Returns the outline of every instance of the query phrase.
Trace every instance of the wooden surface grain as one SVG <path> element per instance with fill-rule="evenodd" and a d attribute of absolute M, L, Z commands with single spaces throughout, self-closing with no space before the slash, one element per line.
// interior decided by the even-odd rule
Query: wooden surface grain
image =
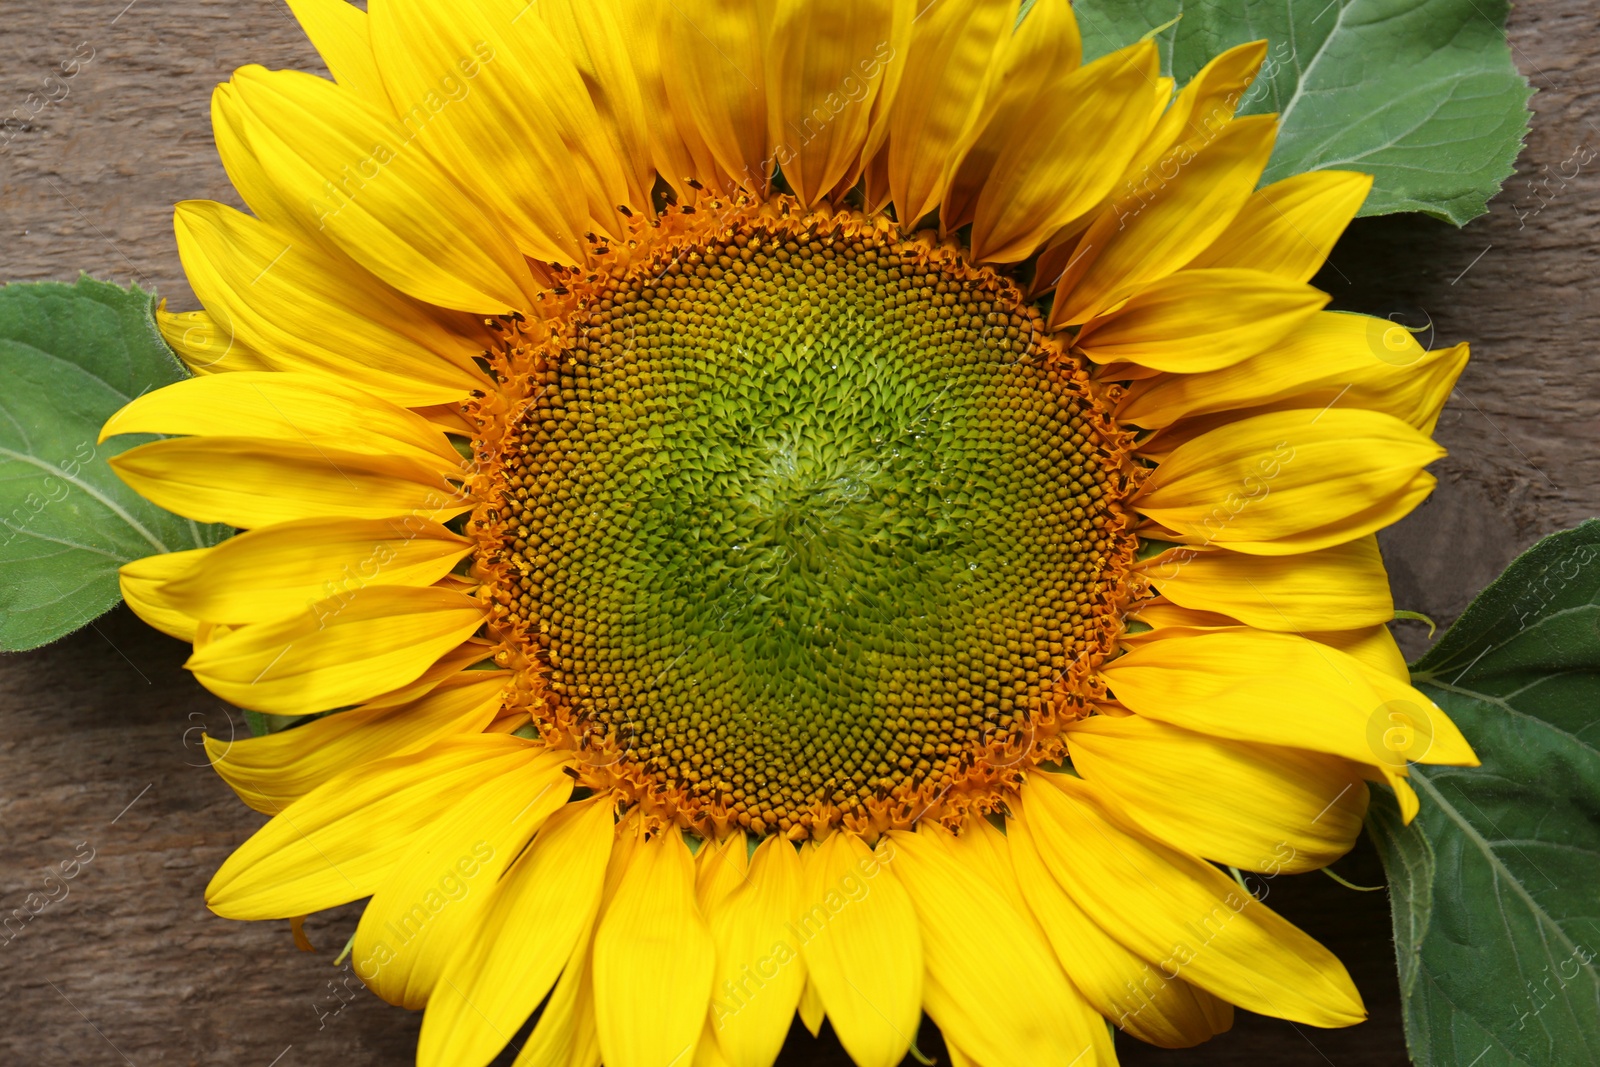
<path fill-rule="evenodd" d="M 68 1067 L 105 1064 L 377 1065 L 410 1063 L 419 1017 L 347 989 L 331 958 L 355 926 L 354 907 L 313 918 L 307 928 L 319 952 L 297 952 L 285 923 L 241 924 L 209 915 L 201 891 L 218 863 L 260 823 L 207 768 L 198 737 L 244 731 L 240 718 L 183 673 L 184 647 L 146 629 L 122 609 L 53 647 L 0 661 L 0 921 L 0 1005 L 0 1063 Z M 1594 384 L 1600 308 L 1594 279 L 1600 159 L 1600 29 L 1579 0 L 1527 0 L 1510 17 L 1515 59 L 1537 88 L 1534 125 L 1517 173 L 1486 217 L 1460 230 L 1416 216 L 1365 221 L 1354 226 L 1319 279 L 1342 308 L 1394 315 L 1442 345 L 1471 340 L 1475 355 L 1438 429 L 1451 457 L 1438 463 L 1439 491 L 1382 540 L 1400 604 L 1447 622 L 1517 553 L 1539 537 L 1600 512 L 1600 397 Z M 156 290 L 180 309 L 194 307 L 170 234 L 171 203 L 190 197 L 236 202 L 213 152 L 208 117 L 210 88 L 243 63 L 321 69 L 278 0 L 5 0 L 0 6 L 0 279 L 71 279 L 79 271 Z M 1372 1020 L 1351 1030 L 1320 1031 L 1242 1014 L 1234 1030 L 1197 1050 L 1169 1053 L 1119 1041 L 1126 1064 L 1404 1065 L 1405 1060 L 1384 893 L 1355 894 L 1318 875 L 1276 879 L 1267 899 L 1345 958 L 1367 1000 Z M 845 1064 L 836 1045 L 802 1036 L 785 1050 L 786 1064 Z M 1382 872 L 1366 845 L 1337 867 L 1356 883 L 1379 884 Z M 1425 632 L 1408 624 L 1402 640 L 1415 653 Z M 937 1036 L 925 1025 L 923 1049 L 938 1053 Z"/>

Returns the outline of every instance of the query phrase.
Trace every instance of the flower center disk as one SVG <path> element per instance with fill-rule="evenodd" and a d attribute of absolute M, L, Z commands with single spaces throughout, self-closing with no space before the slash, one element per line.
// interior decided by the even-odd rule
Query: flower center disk
<path fill-rule="evenodd" d="M 639 262 L 583 300 L 528 389 L 531 411 L 507 430 L 499 551 L 510 607 L 553 699 L 591 748 L 693 822 L 710 814 L 757 832 L 807 833 L 848 818 L 882 824 L 915 820 L 917 807 L 1026 753 L 1083 654 L 1101 646 L 1118 583 L 1117 454 L 1078 365 L 1050 342 L 1011 284 L 942 250 L 878 233 L 758 217 Z"/>

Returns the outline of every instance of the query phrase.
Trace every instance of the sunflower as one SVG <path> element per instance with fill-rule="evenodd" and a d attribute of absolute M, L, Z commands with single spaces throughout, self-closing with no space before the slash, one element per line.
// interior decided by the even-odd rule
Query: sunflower
<path fill-rule="evenodd" d="M 487 1064 L 538 1011 L 516 1063 L 586 1066 L 770 1065 L 796 1013 L 814 1034 L 826 1018 L 860 1067 L 899 1063 L 927 1011 L 959 1064 L 1113 1063 L 1112 1027 L 1159 1046 L 1188 1047 L 1230 1027 L 1234 1006 L 1325 1028 L 1363 1019 L 1360 997 L 1335 957 L 1261 903 L 1240 878 L 1322 868 L 1352 847 L 1376 780 L 1415 812 L 1408 762 L 1475 763 L 1455 726 L 1413 687 L 1386 625 L 1395 613 L 1374 535 L 1431 491 L 1432 430 L 1467 348 L 1426 351 L 1390 321 L 1330 311 L 1309 281 L 1365 197 L 1369 177 L 1324 170 L 1257 187 L 1275 141 L 1275 116 L 1234 117 L 1265 54 L 1261 41 L 1224 51 L 1178 93 L 1146 41 L 1087 63 L 1066 1 L 902 0 L 452 0 L 290 0 L 333 77 L 243 67 L 212 98 L 218 152 L 250 215 L 209 201 L 177 206 L 177 246 L 204 311 L 160 315 L 163 332 L 197 376 L 133 401 L 103 431 L 166 434 L 112 461 L 137 491 L 179 514 L 244 530 L 219 546 L 136 561 L 121 576 L 126 600 L 151 624 L 194 644 L 189 670 L 217 696 L 294 726 L 211 749 L 215 767 L 247 804 L 273 817 L 216 872 L 206 901 L 226 918 L 287 919 L 370 897 L 350 947 L 353 969 L 383 999 L 425 1011 L 422 1064 Z"/>

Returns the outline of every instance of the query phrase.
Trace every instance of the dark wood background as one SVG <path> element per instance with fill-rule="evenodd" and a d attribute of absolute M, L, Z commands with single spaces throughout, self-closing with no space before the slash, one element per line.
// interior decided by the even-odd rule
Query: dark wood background
<path fill-rule="evenodd" d="M 0 932 L 0 1062 L 28 1066 L 223 1064 L 285 1066 L 409 1064 L 419 1018 L 363 993 L 344 1005 L 331 959 L 357 921 L 350 907 L 308 923 L 316 954 L 297 952 L 285 923 L 240 924 L 211 916 L 201 901 L 210 872 L 260 823 L 205 765 L 199 732 L 244 731 L 240 718 L 181 671 L 186 650 L 119 611 L 48 649 L 0 660 L 0 918 L 37 892 L 61 898 L 25 924 Z M 1541 536 L 1600 512 L 1600 398 L 1593 383 L 1600 310 L 1595 280 L 1597 161 L 1563 177 L 1600 150 L 1600 33 L 1588 4 L 1573 0 L 1528 0 L 1512 11 L 1510 33 L 1516 61 L 1537 88 L 1534 124 L 1515 176 L 1485 217 L 1460 230 L 1416 215 L 1358 222 L 1319 279 L 1341 306 L 1432 325 L 1436 346 L 1470 339 L 1475 355 L 1438 429 L 1452 455 L 1435 466 L 1441 483 L 1433 498 L 1383 538 L 1399 604 L 1447 623 L 1517 553 Z M 213 151 L 208 115 L 210 89 L 242 63 L 321 69 L 280 0 L 5 0 L 0 5 L 0 115 L 29 115 L 28 94 L 54 99 L 19 128 L 0 130 L 0 280 L 72 279 L 80 271 L 161 292 L 178 310 L 195 306 L 178 263 L 169 220 L 173 201 L 196 197 L 236 202 Z M 1364 1026 L 1327 1032 L 1242 1014 L 1233 1031 L 1194 1051 L 1164 1052 L 1120 1041 L 1125 1064 L 1401 1065 L 1406 1064 L 1384 893 L 1354 893 L 1317 874 L 1276 880 L 1268 900 L 1345 958 L 1372 1012 Z M 799 1034 L 784 1054 L 787 1064 L 845 1064 L 836 1046 Z M 1337 868 L 1356 883 L 1379 885 L 1382 871 L 1365 844 Z M 47 868 L 93 853 L 71 881 L 45 883 Z M 1413 654 L 1425 645 L 1425 629 L 1405 623 L 1402 640 Z M 938 1053 L 936 1034 L 926 1025 L 923 1048 Z M 76 60 L 76 74 L 62 79 L 57 65 Z"/>

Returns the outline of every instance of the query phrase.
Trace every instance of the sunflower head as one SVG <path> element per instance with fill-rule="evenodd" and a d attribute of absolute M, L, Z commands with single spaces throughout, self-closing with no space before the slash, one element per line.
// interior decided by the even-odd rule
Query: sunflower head
<path fill-rule="evenodd" d="M 1339 963 L 1218 868 L 1274 874 L 1322 867 L 1351 847 L 1375 779 L 1415 810 L 1407 763 L 1473 761 L 1458 732 L 1408 681 L 1387 628 L 1394 609 L 1373 535 L 1428 494 L 1432 428 L 1466 348 L 1428 352 L 1384 321 L 1330 311 L 1310 281 L 1367 191 L 1366 175 L 1319 171 L 1257 188 L 1276 134 L 1272 115 L 1234 116 L 1265 51 L 1260 41 L 1224 51 L 1176 95 L 1148 41 L 1086 63 L 1067 2 L 854 0 L 515 1 L 292 0 L 333 79 L 245 67 L 216 92 L 212 114 L 222 160 L 252 214 L 194 201 L 177 207 L 178 248 L 204 311 L 162 316 L 164 332 L 198 376 L 129 404 L 104 431 L 171 434 L 115 459 L 120 475 L 163 507 L 244 531 L 219 546 L 129 564 L 122 588 L 141 616 L 195 645 L 189 666 L 205 686 L 248 709 L 298 718 L 291 730 L 211 748 L 216 768 L 249 804 L 275 817 L 217 872 L 207 902 L 233 918 L 292 917 L 368 896 L 352 966 L 384 998 L 426 1011 L 419 1056 L 429 1064 L 484 1064 L 543 1002 L 518 1063 L 770 1065 L 797 1010 L 814 1033 L 825 1017 L 860 1067 L 898 1063 L 925 1008 L 960 1064 L 1112 1063 L 1104 1021 L 1157 1045 L 1188 1046 L 1228 1027 L 1233 1004 L 1324 1027 L 1360 1020 L 1360 1001 Z"/>
<path fill-rule="evenodd" d="M 789 195 L 761 202 L 704 197 L 690 213 L 674 207 L 633 229 L 651 254 L 597 253 L 594 264 L 561 272 L 539 325 L 507 318 L 490 372 L 509 386 L 471 408 L 481 427 L 471 531 L 493 622 L 527 685 L 519 690 L 532 720 L 556 730 L 586 759 L 585 779 L 716 838 L 734 827 L 801 840 L 844 824 L 862 833 L 1000 809 L 1000 792 L 1018 785 L 1026 762 L 1063 755 L 1058 724 L 1088 714 L 1094 666 L 1111 651 L 1131 589 L 1132 521 L 1123 504 L 1137 475 L 1128 443 L 1084 369 L 1007 277 L 967 262 L 958 246 L 903 236 L 888 218 L 802 209 Z"/>

